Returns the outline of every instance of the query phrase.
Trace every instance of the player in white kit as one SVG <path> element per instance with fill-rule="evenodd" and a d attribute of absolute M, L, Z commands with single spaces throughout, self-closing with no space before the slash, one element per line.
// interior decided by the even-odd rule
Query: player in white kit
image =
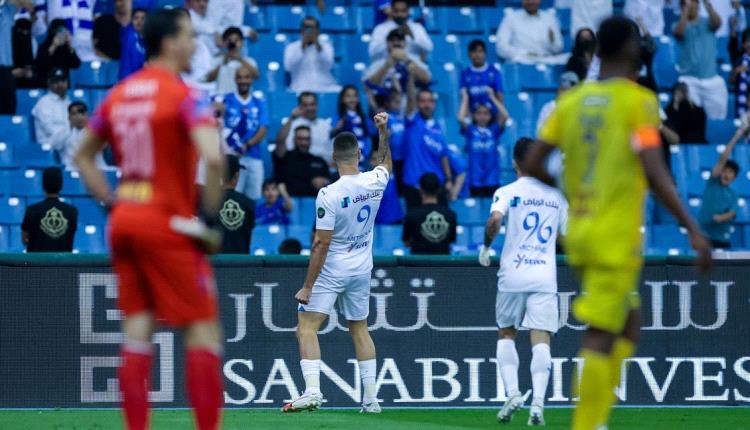
<path fill-rule="evenodd" d="M 497 190 L 494 195 L 489 218 L 486 225 L 484 244 L 480 249 L 479 260 L 484 267 L 490 266 L 490 247 L 500 229 L 503 219 L 506 223 L 506 234 L 498 274 L 498 290 L 496 298 L 496 318 L 500 338 L 497 343 L 497 366 L 506 390 L 507 401 L 496 417 L 502 423 L 509 422 L 513 414 L 524 405 L 529 393 L 523 396 L 518 387 L 518 374 L 519 360 L 515 345 L 517 330 L 522 327 L 530 330 L 532 357 L 530 365 L 533 393 L 528 425 L 544 425 L 543 408 L 549 377 L 551 363 L 550 338 L 558 329 L 559 320 L 558 309 L 556 262 L 556 240 L 559 233 L 564 234 L 566 230 L 568 203 L 558 190 L 524 174 L 519 167 L 533 140 L 521 137 L 516 144 L 513 151 L 514 167 L 519 178 L 514 182 Z"/>
<path fill-rule="evenodd" d="M 340 311 L 348 322 L 362 381 L 363 395 L 361 413 L 379 413 L 381 409 L 376 398 L 376 351 L 368 330 L 367 320 L 369 309 L 371 271 L 373 266 L 372 251 L 374 221 L 392 169 L 387 127 L 388 115 L 380 112 L 374 119 L 379 132 L 378 165 L 371 171 L 360 174 L 358 166 L 361 154 L 356 136 L 350 133 L 339 134 L 334 140 L 333 156 L 341 179 L 319 191 L 316 201 L 316 230 L 307 274 L 303 286 L 295 296 L 299 303 L 297 335 L 301 358 L 300 364 L 306 387 L 304 394 L 283 407 L 284 413 L 318 409 L 323 401 L 320 385 L 320 349 L 316 333 L 327 317 L 335 311 L 334 306 L 337 302 Z"/>

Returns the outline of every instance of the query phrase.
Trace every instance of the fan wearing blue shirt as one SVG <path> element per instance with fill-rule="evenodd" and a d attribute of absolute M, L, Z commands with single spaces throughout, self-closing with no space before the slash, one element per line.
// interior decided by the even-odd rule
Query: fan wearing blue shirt
<path fill-rule="evenodd" d="M 361 105 L 359 91 L 352 85 L 345 85 L 339 94 L 337 113 L 333 118 L 332 122 L 335 126 L 331 133 L 331 138 L 336 137 L 339 133 L 346 132 L 350 132 L 356 135 L 362 155 L 360 166 L 368 159 L 372 148 L 372 139 L 376 134 L 375 128 L 370 119 L 365 115 Z"/>
<path fill-rule="evenodd" d="M 118 79 L 121 80 L 141 69 L 145 61 L 145 46 L 142 34 L 143 25 L 144 25 L 147 13 L 145 9 L 135 8 L 132 13 L 132 20 L 130 24 L 121 28 L 120 32 L 121 44 L 121 55 L 119 63 Z"/>
<path fill-rule="evenodd" d="M 226 137 L 225 142 L 229 153 L 236 155 L 240 158 L 240 163 L 246 168 L 242 171 L 236 190 L 255 200 L 260 199 L 262 181 L 264 177 L 264 170 L 261 155 L 261 144 L 267 132 L 268 122 L 266 105 L 263 97 L 255 95 L 251 92 L 255 70 L 246 65 L 242 65 L 236 70 L 235 81 L 237 85 L 237 92 L 225 95 L 223 101 L 225 106 L 224 123 Z"/>
<path fill-rule="evenodd" d="M 376 95 L 372 92 L 368 92 L 368 98 L 371 110 L 376 113 L 383 112 L 388 112 L 388 120 L 389 142 L 391 150 L 393 165 L 393 176 L 397 182 L 399 195 L 403 192 L 403 171 L 404 145 L 405 117 L 401 109 L 401 102 L 402 96 L 400 92 L 393 91 L 388 95 Z"/>
<path fill-rule="evenodd" d="M 394 175 L 390 175 L 388 183 L 383 193 L 379 209 L 375 219 L 375 224 L 399 224 L 402 222 L 404 215 L 399 198 L 396 180 Z M 370 156 L 369 160 L 370 166 L 376 166 L 380 163 L 377 155 L 377 151 L 373 151 Z"/>
<path fill-rule="evenodd" d="M 419 192 L 419 178 L 426 173 L 435 173 L 444 189 L 439 196 L 441 204 L 447 201 L 446 191 L 453 190 L 453 180 L 450 167 L 449 152 L 443 129 L 433 116 L 435 108 L 435 99 L 433 93 L 428 90 L 416 90 L 412 79 L 409 84 L 407 111 L 404 140 L 405 144 L 404 163 L 404 195 L 408 209 L 421 206 L 421 196 Z"/>
<path fill-rule="evenodd" d="M 469 121 L 469 112 L 465 110 L 459 111 L 459 120 L 462 133 L 465 137 L 465 150 L 469 159 L 468 173 L 470 193 L 472 197 L 492 197 L 494 193 L 500 184 L 500 175 L 499 144 L 503 129 L 503 122 L 507 115 L 505 109 L 493 93 L 488 95 L 495 108 L 497 121 L 492 123 L 493 115 L 489 105 L 480 104 L 475 106 L 471 114 L 474 121 Z"/>
<path fill-rule="evenodd" d="M 257 204 L 255 210 L 255 219 L 256 225 L 276 224 L 287 225 L 289 224 L 288 214 L 293 210 L 293 202 L 286 189 L 285 185 L 277 183 L 274 179 L 268 179 L 263 182 L 262 191 L 264 201 L 260 204 Z"/>
<path fill-rule="evenodd" d="M 504 103 L 504 99 L 502 79 L 502 73 L 498 66 L 487 63 L 486 56 L 486 45 L 482 40 L 476 39 L 471 41 L 468 47 L 469 56 L 471 61 L 471 66 L 467 67 L 462 71 L 460 79 L 461 109 L 467 109 L 478 104 L 491 106 L 493 116 L 498 113 L 495 105 L 489 97 L 491 92 L 499 100 L 501 107 Z"/>

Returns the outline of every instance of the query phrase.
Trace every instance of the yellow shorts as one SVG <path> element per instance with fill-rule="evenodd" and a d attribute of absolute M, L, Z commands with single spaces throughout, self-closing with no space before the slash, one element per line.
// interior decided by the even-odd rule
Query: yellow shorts
<path fill-rule="evenodd" d="M 624 268 L 588 267 L 584 266 L 579 268 L 582 282 L 582 294 L 573 302 L 573 313 L 578 320 L 598 329 L 617 334 L 622 333 L 629 311 L 640 307 L 640 298 L 638 294 L 638 285 L 640 269 Z"/>

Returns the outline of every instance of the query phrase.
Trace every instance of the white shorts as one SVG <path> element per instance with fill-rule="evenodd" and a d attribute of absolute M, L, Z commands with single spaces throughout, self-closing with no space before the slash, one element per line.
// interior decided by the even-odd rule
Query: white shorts
<path fill-rule="evenodd" d="M 498 328 L 505 328 L 509 327 L 533 329 L 556 333 L 559 326 L 558 297 L 555 293 L 532 292 L 528 293 L 504 292 L 498 291 L 496 298 L 496 319 Z"/>
<path fill-rule="evenodd" d="M 690 100 L 699 107 L 703 107 L 708 119 L 724 119 L 727 113 L 728 91 L 725 81 L 722 77 L 717 75 L 711 78 L 704 79 L 688 76 L 682 76 L 677 80 L 684 83 L 688 86 L 688 91 Z"/>
<path fill-rule="evenodd" d="M 298 306 L 298 312 L 316 312 L 331 315 L 334 311 L 334 304 L 338 302 L 338 306 L 340 311 L 348 321 L 359 321 L 367 319 L 369 312 L 369 304 L 371 273 L 343 278 L 333 278 L 320 275 L 314 284 L 309 304 Z"/>

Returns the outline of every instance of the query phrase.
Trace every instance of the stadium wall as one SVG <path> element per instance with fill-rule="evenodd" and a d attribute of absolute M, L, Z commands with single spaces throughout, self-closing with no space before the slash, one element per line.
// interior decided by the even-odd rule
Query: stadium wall
<path fill-rule="evenodd" d="M 494 314 L 496 270 L 479 267 L 473 258 L 376 258 L 373 274 L 370 320 L 372 335 L 378 348 L 379 396 L 387 407 L 494 406 L 505 400 L 494 362 L 496 334 Z M 115 407 L 119 399 L 116 378 L 120 314 L 116 309 L 116 281 L 106 257 L 101 256 L 0 254 L 0 408 Z M 619 395 L 625 405 L 748 405 L 750 398 L 750 261 L 722 261 L 708 277 L 700 277 L 684 259 L 650 259 L 643 272 L 640 288 L 643 304 L 643 342 L 623 376 Z M 307 269 L 305 257 L 219 257 L 214 260 L 226 339 L 223 369 L 226 407 L 278 407 L 303 389 L 295 337 L 296 312 L 293 297 Z M 553 366 L 547 401 L 551 405 L 571 404 L 571 383 L 582 326 L 569 313 L 578 286 L 571 270 L 561 260 L 559 269 L 561 330 L 553 340 Z M 361 394 L 361 387 L 349 337 L 340 318 L 331 318 L 320 335 L 324 361 L 322 387 L 329 406 L 352 407 Z M 154 335 L 157 346 L 151 398 L 158 407 L 186 407 L 180 337 L 166 330 Z M 521 333 L 518 343 L 521 387 L 530 387 L 528 335 Z"/>

